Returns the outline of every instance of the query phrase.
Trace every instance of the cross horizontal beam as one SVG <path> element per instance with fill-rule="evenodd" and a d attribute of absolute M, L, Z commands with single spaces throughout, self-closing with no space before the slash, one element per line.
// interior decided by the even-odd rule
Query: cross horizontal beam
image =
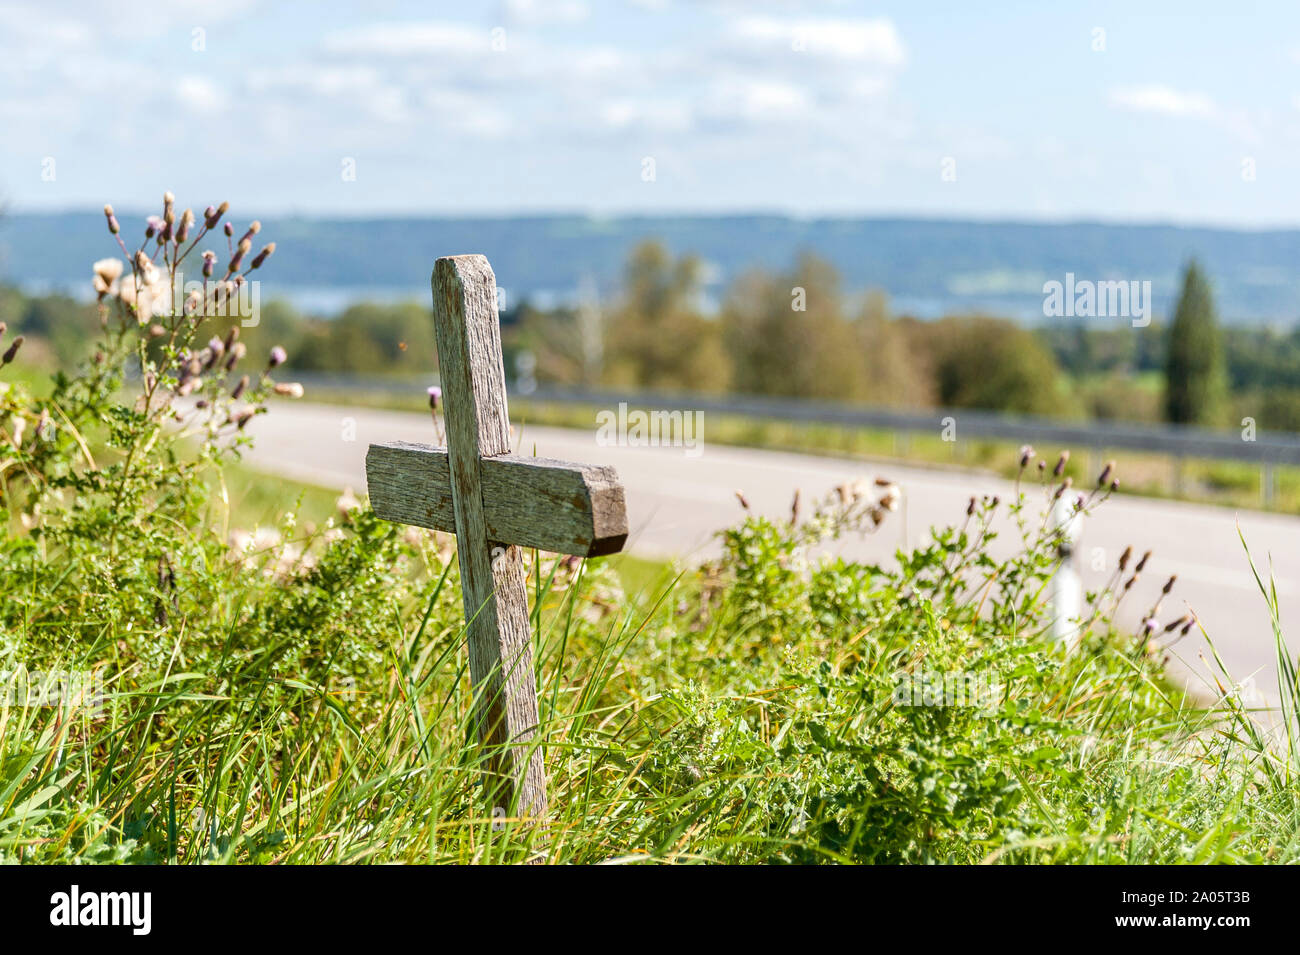
<path fill-rule="evenodd" d="M 579 556 L 600 556 L 620 551 L 628 534 L 624 491 L 613 468 L 511 454 L 482 457 L 479 462 L 484 517 L 489 541 Z M 446 449 L 403 441 L 370 445 L 366 459 L 367 486 L 373 511 L 382 519 L 453 533 L 456 529 L 449 457 Z"/>

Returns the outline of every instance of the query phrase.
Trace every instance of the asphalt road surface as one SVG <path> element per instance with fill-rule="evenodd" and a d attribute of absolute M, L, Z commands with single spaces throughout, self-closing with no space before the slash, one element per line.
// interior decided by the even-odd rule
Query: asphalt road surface
<path fill-rule="evenodd" d="M 787 518 L 796 488 L 807 503 L 847 480 L 885 476 L 902 490 L 901 506 L 871 535 L 837 541 L 829 549 L 847 557 L 888 564 L 897 550 L 925 542 L 931 527 L 961 523 L 970 495 L 997 494 L 1008 500 L 1013 486 L 999 478 L 971 472 L 867 463 L 829 457 L 709 445 L 705 425 L 699 449 L 601 446 L 592 431 L 525 426 L 516 436 L 516 451 L 548 457 L 616 466 L 626 489 L 630 528 L 627 550 L 642 556 L 691 560 L 716 550 L 715 532 L 742 516 L 735 491 L 743 491 L 753 510 L 777 518 Z M 1076 558 L 1086 588 L 1096 588 L 1108 578 L 1126 545 L 1154 555 L 1119 613 L 1119 624 L 1136 630 L 1170 574 L 1179 579 L 1159 614 L 1162 624 L 1194 609 L 1236 682 L 1252 681 L 1268 700 L 1276 693 L 1275 654 L 1269 615 L 1238 537 L 1238 523 L 1265 580 L 1271 557 L 1284 624 L 1300 615 L 1300 518 L 1120 495 L 1105 504 L 1086 521 Z M 428 415 L 278 401 L 271 412 L 249 425 L 257 442 L 247 461 L 257 468 L 326 487 L 364 489 L 364 459 L 368 443 L 395 440 L 435 443 L 433 427 Z M 1204 641 L 1194 634 L 1169 649 L 1175 668 L 1182 668 L 1190 685 L 1212 693 Z M 1015 544 L 1009 522 L 993 551 L 1007 553 Z M 1300 638 L 1289 636 L 1293 659 Z"/>

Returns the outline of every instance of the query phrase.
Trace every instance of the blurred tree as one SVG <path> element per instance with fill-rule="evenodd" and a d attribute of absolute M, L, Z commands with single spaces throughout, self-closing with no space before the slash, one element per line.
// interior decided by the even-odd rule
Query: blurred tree
<path fill-rule="evenodd" d="M 531 352 L 535 360 L 535 377 L 538 382 L 549 384 L 576 385 L 599 385 L 599 377 L 595 370 L 589 375 L 585 365 L 582 335 L 576 310 L 564 306 L 550 311 L 543 311 L 526 302 L 518 309 L 516 321 L 512 327 L 502 329 L 504 347 L 509 354 L 517 354 L 521 351 Z M 508 359 L 507 376 L 512 371 Z"/>
<path fill-rule="evenodd" d="M 858 352 L 863 362 L 860 393 L 864 401 L 872 405 L 915 408 L 933 406 L 935 399 L 932 371 L 923 357 L 917 355 L 913 348 L 913 337 L 904 321 L 890 321 L 887 296 L 882 291 L 872 291 L 867 295 L 856 325 Z"/>
<path fill-rule="evenodd" d="M 1165 416 L 1172 423 L 1207 425 L 1217 423 L 1221 417 L 1225 397 L 1226 385 L 1223 352 L 1211 288 L 1196 262 L 1192 260 L 1186 268 L 1182 290 L 1168 335 L 1165 370 Z"/>
<path fill-rule="evenodd" d="M 845 320 L 839 275 L 829 263 L 805 253 L 791 273 L 779 275 L 754 270 L 739 277 L 730 288 L 723 311 L 723 327 L 728 350 L 733 362 L 736 390 L 745 393 L 809 397 L 846 401 L 858 400 L 867 393 L 867 381 L 861 355 L 862 344 L 850 323 Z"/>
<path fill-rule="evenodd" d="M 1032 332 L 1010 321 L 983 316 L 946 318 L 932 323 L 918 323 L 916 327 L 929 343 L 928 351 L 934 356 L 935 384 L 940 402 L 946 407 L 967 407 L 1020 413 L 1053 414 L 1062 410 L 1060 370 L 1051 354 Z"/>
<path fill-rule="evenodd" d="M 392 304 L 354 304 L 333 320 L 314 320 L 304 329 L 297 352 L 290 351 L 292 367 L 304 369 L 372 374 L 431 373 L 436 367 L 436 350 L 433 339 L 432 319 L 426 306 L 413 302 Z"/>
<path fill-rule="evenodd" d="M 673 391 L 723 392 L 730 384 L 730 364 L 723 348 L 718 322 L 703 315 L 699 306 L 702 281 L 702 261 L 690 255 L 674 260 L 665 246 L 650 240 L 634 248 L 625 271 L 623 296 L 610 315 L 603 333 L 604 378 L 611 385 Z M 576 341 L 581 342 L 581 328 L 575 328 Z"/>

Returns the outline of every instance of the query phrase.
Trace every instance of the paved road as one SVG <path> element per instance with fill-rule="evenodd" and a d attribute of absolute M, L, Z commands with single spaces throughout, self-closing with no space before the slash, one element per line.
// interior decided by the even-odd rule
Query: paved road
<path fill-rule="evenodd" d="M 930 527 L 960 522 L 971 494 L 1011 495 L 1011 484 L 998 478 L 966 472 L 872 464 L 828 457 L 706 445 L 696 457 L 679 448 L 599 447 L 594 432 L 526 426 L 517 437 L 517 450 L 549 457 L 614 465 L 626 486 L 631 532 L 627 549 L 644 556 L 693 558 L 714 550 L 713 532 L 736 521 L 741 514 L 734 492 L 742 489 L 754 510 L 775 517 L 786 517 L 796 487 L 807 502 L 846 480 L 883 475 L 900 484 L 902 505 L 873 535 L 838 542 L 832 549 L 844 556 L 889 563 L 896 549 L 925 541 Z M 1273 643 L 1267 609 L 1253 579 L 1237 534 L 1238 521 L 1260 569 L 1266 574 L 1271 554 L 1284 622 L 1300 618 L 1300 518 L 1122 496 L 1106 504 L 1086 522 L 1078 555 L 1085 587 L 1098 587 L 1110 572 L 1092 569 L 1095 562 L 1112 569 L 1126 545 L 1155 554 L 1121 611 L 1120 624 L 1135 629 L 1171 573 L 1179 580 L 1161 612 L 1162 621 L 1179 617 L 1189 606 L 1199 615 L 1236 680 L 1251 677 L 1269 697 L 1276 689 Z M 364 489 L 364 455 L 369 442 L 392 440 L 433 442 L 433 429 L 427 415 L 280 401 L 251 427 L 257 440 L 248 460 L 256 467 L 326 487 Z M 1171 651 L 1193 685 L 1204 682 L 1203 643 L 1191 636 Z M 1006 532 L 994 548 L 1007 553 L 1013 543 Z M 1291 635 L 1293 655 L 1300 639 Z"/>

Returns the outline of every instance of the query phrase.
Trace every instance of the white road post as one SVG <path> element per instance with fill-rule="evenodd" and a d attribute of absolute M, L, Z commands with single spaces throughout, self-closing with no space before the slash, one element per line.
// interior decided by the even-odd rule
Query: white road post
<path fill-rule="evenodd" d="M 1067 651 L 1072 651 L 1079 641 L 1083 599 L 1083 587 L 1080 575 L 1075 565 L 1074 552 L 1082 532 L 1083 516 L 1078 507 L 1078 495 L 1073 493 L 1062 494 L 1053 504 L 1051 515 L 1052 526 L 1062 532 L 1059 546 L 1060 564 L 1051 581 L 1050 601 L 1052 608 L 1052 640 L 1066 644 Z"/>

